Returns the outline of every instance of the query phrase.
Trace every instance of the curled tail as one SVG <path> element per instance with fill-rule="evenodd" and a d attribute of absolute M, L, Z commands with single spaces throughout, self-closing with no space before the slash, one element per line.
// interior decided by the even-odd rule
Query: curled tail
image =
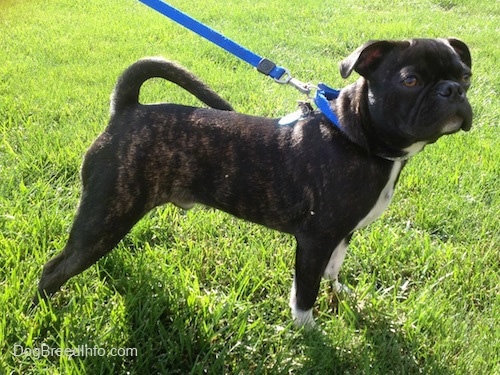
<path fill-rule="evenodd" d="M 163 78 L 176 84 L 188 91 L 204 103 L 211 107 L 216 109 L 232 111 L 233 109 L 229 103 L 191 73 L 174 62 L 168 61 L 160 57 L 150 57 L 138 60 L 127 68 L 119 78 L 111 97 L 111 113 L 119 112 L 127 107 L 137 105 L 138 103 L 140 88 L 146 80 L 157 77 Z"/>

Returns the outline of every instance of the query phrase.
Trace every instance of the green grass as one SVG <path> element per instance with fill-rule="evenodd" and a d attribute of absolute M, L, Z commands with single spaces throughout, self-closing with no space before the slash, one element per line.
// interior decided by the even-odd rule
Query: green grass
<path fill-rule="evenodd" d="M 178 61 L 203 78 L 242 112 L 276 117 L 295 110 L 296 91 L 276 85 L 235 58 L 134 1 L 9 0 L 0 3 L 0 374 L 221 373 L 394 374 L 492 374 L 500 372 L 500 269 L 499 261 L 500 233 L 499 56 L 498 43 L 499 3 L 487 0 L 340 1 L 203 1 L 195 8 L 190 1 L 176 0 L 171 3 L 253 50 L 289 68 L 300 80 L 325 81 L 335 87 L 345 86 L 336 69 L 339 61 L 367 39 L 456 36 L 467 42 L 472 50 L 474 78 L 469 96 L 475 112 L 473 131 L 447 137 L 415 157 L 403 172 L 394 201 L 380 220 L 354 236 L 340 279 L 354 290 L 334 307 L 328 283 L 323 284 L 317 305 L 318 331 L 306 332 L 293 328 L 288 305 L 294 258 L 294 239 L 201 206 L 187 213 L 168 205 L 158 209 L 142 220 L 108 257 L 73 279 L 47 304 L 30 313 L 26 312 L 43 264 L 63 248 L 80 193 L 79 168 L 85 150 L 106 125 L 110 93 L 120 72 L 137 58 L 157 54 Z M 83 345 L 108 351 L 114 348 L 135 348 L 138 355 L 69 357 L 65 355 L 15 355 L 15 349 L 74 349 Z M 143 92 L 143 100 L 197 103 L 187 93 L 164 82 L 150 82 Z"/>

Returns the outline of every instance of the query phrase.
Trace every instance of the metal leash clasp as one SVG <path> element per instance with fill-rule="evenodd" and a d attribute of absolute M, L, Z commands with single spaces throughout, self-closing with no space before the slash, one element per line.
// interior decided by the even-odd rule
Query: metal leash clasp
<path fill-rule="evenodd" d="M 285 72 L 278 78 L 274 78 L 274 81 L 279 84 L 288 84 L 290 85 L 302 93 L 307 95 L 310 99 L 310 94 L 313 89 L 315 89 L 315 85 L 313 85 L 310 83 L 305 83 L 297 79 L 292 77 L 292 76 L 288 69 L 285 69 Z"/>

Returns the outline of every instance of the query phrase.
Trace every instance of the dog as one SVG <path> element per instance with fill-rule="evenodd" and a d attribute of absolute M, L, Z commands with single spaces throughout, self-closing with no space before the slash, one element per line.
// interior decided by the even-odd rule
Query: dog
<path fill-rule="evenodd" d="M 409 158 L 444 135 L 471 130 L 472 110 L 466 96 L 471 76 L 471 54 L 466 44 L 458 39 L 414 39 L 403 41 L 373 40 L 358 48 L 340 64 L 341 77 L 348 78 L 354 70 L 360 75 L 358 80 L 342 89 L 338 98 L 328 102 L 340 121 L 339 127 L 334 126 L 321 112 L 313 111 L 288 124 L 280 125 L 279 120 L 236 113 L 229 103 L 185 69 L 161 58 L 144 58 L 134 63 L 121 75 L 112 94 L 109 125 L 86 152 L 81 171 L 83 189 L 77 212 L 64 250 L 44 266 L 34 302 L 52 295 L 70 278 L 82 272 L 110 251 L 149 210 L 168 202 L 187 210 L 197 203 L 223 210 L 237 217 L 294 235 L 296 239 L 295 271 L 290 301 L 293 318 L 297 325 L 314 325 L 313 309 L 322 277 L 329 278 L 339 290 L 338 276 L 352 232 L 373 222 L 388 207 L 401 171 Z M 203 108 L 172 104 L 140 104 L 138 100 L 141 85 L 152 77 L 160 77 L 181 86 L 211 108 Z"/>

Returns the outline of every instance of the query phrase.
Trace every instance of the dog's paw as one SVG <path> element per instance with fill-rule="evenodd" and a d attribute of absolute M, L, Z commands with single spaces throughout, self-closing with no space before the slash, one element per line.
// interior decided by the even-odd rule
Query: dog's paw
<path fill-rule="evenodd" d="M 298 308 L 297 304 L 296 289 L 296 284 L 294 279 L 290 296 L 290 300 L 289 305 L 291 309 L 292 317 L 293 317 L 294 325 L 299 328 L 303 327 L 308 328 L 314 328 L 315 324 L 313 314 L 313 309 L 305 310 L 305 311 Z"/>
<path fill-rule="evenodd" d="M 352 291 L 345 285 L 341 284 L 338 280 L 334 280 L 333 283 L 333 291 L 339 294 L 346 294 L 348 295 L 352 293 Z"/>
<path fill-rule="evenodd" d="M 300 310 L 292 307 L 292 313 L 294 324 L 297 328 L 301 328 L 303 327 L 306 329 L 314 329 L 316 326 L 313 315 L 313 309 L 312 309 L 305 311 Z"/>

